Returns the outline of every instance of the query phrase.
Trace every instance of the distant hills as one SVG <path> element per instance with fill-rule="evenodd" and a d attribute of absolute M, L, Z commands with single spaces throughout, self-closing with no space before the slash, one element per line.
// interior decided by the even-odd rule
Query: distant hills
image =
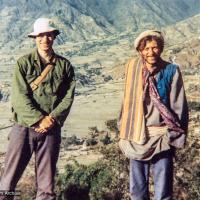
<path fill-rule="evenodd" d="M 0 0 L 0 30 L 1 34 L 0 41 L 0 51 L 17 50 L 18 48 L 31 47 L 32 43 L 27 38 L 27 34 L 33 31 L 32 30 L 34 21 L 39 17 L 45 16 L 53 19 L 62 32 L 58 39 L 58 44 L 62 44 L 66 42 L 70 42 L 85 41 L 109 37 L 109 36 L 122 34 L 136 32 L 149 28 L 162 28 L 200 13 L 200 0 L 129 0 L 56 0 L 58 1 L 50 0 Z"/>

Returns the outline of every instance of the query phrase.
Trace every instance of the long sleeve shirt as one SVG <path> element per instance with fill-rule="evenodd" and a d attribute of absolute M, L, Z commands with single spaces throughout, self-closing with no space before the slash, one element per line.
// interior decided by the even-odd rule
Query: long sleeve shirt
<path fill-rule="evenodd" d="M 69 113 L 73 100 L 74 96 L 75 84 L 74 71 L 72 66 L 68 60 L 56 54 L 55 55 L 55 64 L 53 68 L 46 77 L 36 90 L 32 91 L 30 87 L 30 83 L 36 79 L 40 75 L 42 71 L 43 65 L 42 65 L 37 51 L 35 51 L 18 59 L 17 63 L 14 70 L 12 84 L 11 101 L 14 120 L 17 123 L 26 127 L 31 127 L 40 120 L 43 116 L 47 115 L 51 115 L 57 122 L 61 126 L 62 126 Z"/>

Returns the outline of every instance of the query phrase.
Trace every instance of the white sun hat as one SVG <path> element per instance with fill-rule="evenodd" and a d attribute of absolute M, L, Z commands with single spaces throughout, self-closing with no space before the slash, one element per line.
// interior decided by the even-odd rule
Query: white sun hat
<path fill-rule="evenodd" d="M 37 36 L 41 33 L 51 32 L 55 32 L 56 37 L 59 33 L 60 35 L 60 31 L 59 30 L 55 28 L 53 23 L 50 19 L 46 18 L 39 18 L 35 21 L 34 26 L 34 32 L 33 32 L 29 34 L 28 33 L 28 37 L 36 38 L 35 37 Z"/>
<path fill-rule="evenodd" d="M 144 37 L 149 36 L 155 36 L 161 39 L 163 42 L 164 44 L 164 37 L 162 33 L 163 32 L 161 32 L 157 30 L 147 30 L 143 32 L 135 39 L 134 44 L 135 49 L 138 50 L 138 45 L 139 47 L 140 42 Z"/>

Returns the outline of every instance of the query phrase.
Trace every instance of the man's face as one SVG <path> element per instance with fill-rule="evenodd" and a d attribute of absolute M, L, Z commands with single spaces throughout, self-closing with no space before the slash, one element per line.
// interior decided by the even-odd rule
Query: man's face
<path fill-rule="evenodd" d="M 42 33 L 40 34 L 35 38 L 36 42 L 37 48 L 42 51 L 48 51 L 52 49 L 54 38 L 55 40 L 55 36 L 53 32 L 48 32 L 46 33 Z"/>
<path fill-rule="evenodd" d="M 156 64 L 160 58 L 161 53 L 161 49 L 160 48 L 155 40 L 151 40 L 153 41 L 147 41 L 145 46 L 144 49 L 139 52 L 142 57 L 147 65 L 148 65 L 152 66 Z"/>

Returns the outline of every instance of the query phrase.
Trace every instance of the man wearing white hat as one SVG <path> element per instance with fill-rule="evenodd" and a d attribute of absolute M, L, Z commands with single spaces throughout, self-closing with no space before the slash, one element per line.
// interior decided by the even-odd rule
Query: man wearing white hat
<path fill-rule="evenodd" d="M 35 153 L 36 187 L 37 191 L 36 200 L 49 200 L 55 199 L 54 186 L 54 178 L 56 171 L 56 165 L 58 158 L 61 139 L 61 128 L 69 113 L 73 101 L 75 85 L 74 72 L 73 67 L 67 59 L 56 54 L 53 50 L 52 46 L 56 36 L 61 33 L 55 28 L 49 19 L 45 18 L 38 18 L 34 24 L 34 31 L 27 36 L 35 39 L 37 49 L 33 52 L 18 59 L 13 75 L 12 90 L 11 98 L 13 115 L 15 123 L 9 136 L 10 141 L 6 155 L 4 172 L 1 178 L 0 186 L 0 190 L 5 191 L 14 191 L 18 182 L 30 159 L 33 153 Z M 0 199 L 13 199 L 13 196 L 0 195 Z"/>
<path fill-rule="evenodd" d="M 150 199 L 149 194 L 149 170 L 151 165 L 152 169 L 154 182 L 154 200 L 172 200 L 173 170 L 173 148 L 183 148 L 185 142 L 188 123 L 188 108 L 180 70 L 178 66 L 162 59 L 161 56 L 164 46 L 164 39 L 162 33 L 156 30 L 147 30 L 139 35 L 136 39 L 134 45 L 139 54 L 138 58 L 132 59 L 127 63 L 126 70 L 126 79 L 124 99 L 120 122 L 120 140 L 119 145 L 122 151 L 130 160 L 130 195 L 132 200 L 146 200 Z"/>

